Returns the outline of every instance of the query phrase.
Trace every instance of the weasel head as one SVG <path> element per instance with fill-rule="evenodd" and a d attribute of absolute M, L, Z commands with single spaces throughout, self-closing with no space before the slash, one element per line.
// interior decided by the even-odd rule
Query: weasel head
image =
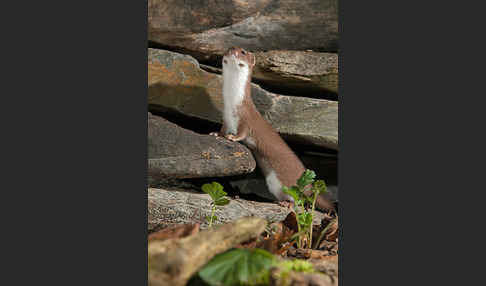
<path fill-rule="evenodd" d="M 226 71 L 234 73 L 241 73 L 250 74 L 256 62 L 255 56 L 251 53 L 241 48 L 237 47 L 232 47 L 225 52 L 223 56 L 223 72 Z"/>

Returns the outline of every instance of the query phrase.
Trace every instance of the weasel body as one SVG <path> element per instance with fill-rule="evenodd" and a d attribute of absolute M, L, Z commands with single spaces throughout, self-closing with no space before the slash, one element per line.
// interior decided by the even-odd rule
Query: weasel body
<path fill-rule="evenodd" d="M 212 133 L 212 135 L 219 135 L 233 141 L 241 141 L 251 149 L 265 177 L 268 190 L 280 201 L 292 201 L 292 197 L 282 192 L 282 186 L 291 186 L 296 185 L 297 180 L 306 169 L 300 160 L 268 122 L 258 112 L 251 98 L 251 74 L 256 61 L 253 54 L 240 48 L 230 48 L 223 56 L 223 100 L 224 104 L 223 117 L 223 124 L 219 133 Z M 319 196 L 317 204 L 323 209 L 333 209 L 332 203 Z"/>

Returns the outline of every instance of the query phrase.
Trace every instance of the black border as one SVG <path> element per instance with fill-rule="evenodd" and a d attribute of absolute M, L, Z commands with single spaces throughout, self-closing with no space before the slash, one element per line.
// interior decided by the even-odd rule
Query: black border
<path fill-rule="evenodd" d="M 147 285 L 147 199 L 146 191 L 147 101 L 147 1 L 85 1 L 57 3 L 55 7 L 42 3 L 23 5 L 16 16 L 14 5 L 2 11 L 17 17 L 3 27 L 8 31 L 2 34 L 2 128 L 2 206 L 4 225 L 2 231 L 7 249 L 1 256 L 10 263 L 2 278 L 11 278 L 18 284 L 29 278 L 38 283 L 47 282 L 51 285 Z M 481 23 L 472 22 L 475 11 L 464 11 L 455 5 L 402 2 L 373 3 L 368 1 L 347 2 L 339 0 L 339 74 L 339 138 L 340 286 L 344 283 L 344 270 L 349 285 L 371 285 L 422 284 L 426 275 L 433 276 L 433 284 L 451 284 L 461 274 L 459 265 L 468 259 L 452 257 L 456 253 L 475 253 L 462 248 L 468 248 L 470 236 L 462 234 L 460 226 L 469 221 L 462 214 L 470 203 L 462 191 L 478 189 L 470 181 L 480 168 L 470 172 L 467 158 L 482 158 L 467 137 L 481 132 L 483 119 L 470 117 L 483 115 L 482 104 L 471 103 L 474 96 L 481 99 L 482 85 L 474 86 L 465 64 L 482 62 L 470 55 L 481 45 L 467 43 L 483 34 Z M 432 272 L 432 266 L 441 266 L 440 271 Z M 348 232 L 344 246 L 344 223 Z M 343 60 L 346 45 L 346 66 Z M 344 32 L 344 18 L 348 24 Z"/>
<path fill-rule="evenodd" d="M 2 219 L 6 221 L 2 228 L 5 250 L 1 254 L 7 265 L 0 279 L 3 285 L 43 284 L 52 285 L 147 285 L 147 178 L 147 1 L 83 1 L 55 3 L 22 3 L 17 11 L 14 3 L 1 11 L 13 17 L 4 23 L 7 31 L 2 38 L 2 105 L 2 150 L 6 151 L 2 157 Z"/>

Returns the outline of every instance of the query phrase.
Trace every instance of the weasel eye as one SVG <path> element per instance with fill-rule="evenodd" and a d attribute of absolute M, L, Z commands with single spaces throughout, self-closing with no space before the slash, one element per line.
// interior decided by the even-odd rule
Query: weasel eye
<path fill-rule="evenodd" d="M 240 63 L 239 65 L 240 67 L 244 67 L 244 64 Z"/>
<path fill-rule="evenodd" d="M 246 53 L 243 49 L 241 52 L 244 56 Z"/>

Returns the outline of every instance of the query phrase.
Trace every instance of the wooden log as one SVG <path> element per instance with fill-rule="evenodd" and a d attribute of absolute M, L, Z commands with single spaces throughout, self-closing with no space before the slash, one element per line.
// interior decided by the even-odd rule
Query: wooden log
<path fill-rule="evenodd" d="M 154 240 L 149 242 L 148 247 L 148 270 L 149 286 L 180 286 L 185 285 L 191 276 L 195 273 L 214 256 L 227 250 L 238 244 L 258 236 L 264 229 L 267 223 L 264 219 L 255 217 L 245 217 L 234 222 L 212 228 L 181 239 L 170 239 L 162 241 Z"/>

